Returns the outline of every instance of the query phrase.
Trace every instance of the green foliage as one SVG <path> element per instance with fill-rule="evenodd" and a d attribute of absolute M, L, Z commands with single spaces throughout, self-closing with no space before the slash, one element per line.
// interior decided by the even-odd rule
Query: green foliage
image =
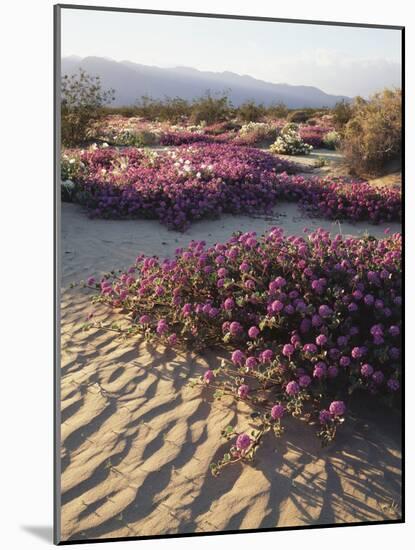
<path fill-rule="evenodd" d="M 353 111 L 352 104 L 346 100 L 342 100 L 336 104 L 331 113 L 334 115 L 334 122 L 337 128 L 342 128 L 349 121 L 352 116 Z"/>
<path fill-rule="evenodd" d="M 157 136 L 152 132 L 143 130 L 134 132 L 129 130 L 124 130 L 117 135 L 116 140 L 117 144 L 126 146 L 139 147 L 143 147 L 158 144 Z"/>
<path fill-rule="evenodd" d="M 266 109 L 266 113 L 268 117 L 275 118 L 286 118 L 288 114 L 288 109 L 284 103 L 280 102 L 279 103 L 275 103 L 271 105 Z"/>
<path fill-rule="evenodd" d="M 209 124 L 228 120 L 233 114 L 231 103 L 226 95 L 222 95 L 218 97 L 213 96 L 207 91 L 205 95 L 191 102 L 178 97 L 173 98 L 167 97 L 159 100 L 146 96 L 142 96 L 137 102 L 133 109 L 134 116 L 139 116 L 148 120 L 167 121 L 174 124 L 182 122 L 189 119 L 198 124 L 203 121 Z M 117 109 L 113 111 L 121 114 Z"/>
<path fill-rule="evenodd" d="M 241 104 L 237 110 L 237 115 L 239 119 L 245 122 L 256 122 L 263 118 L 266 113 L 266 108 L 261 104 L 256 104 L 252 99 Z"/>
<path fill-rule="evenodd" d="M 324 147 L 334 150 L 340 146 L 341 139 L 341 135 L 337 131 L 333 130 L 324 135 L 323 140 Z"/>
<path fill-rule="evenodd" d="M 121 115 L 127 117 L 141 117 L 150 121 L 168 122 L 175 124 L 192 121 L 197 124 L 203 121 L 208 125 L 219 123 L 234 123 L 253 122 L 272 119 L 283 119 L 291 116 L 294 122 L 301 122 L 306 121 L 311 117 L 327 114 L 327 110 L 311 108 L 306 108 L 299 110 L 289 110 L 283 102 L 276 102 L 268 106 L 258 103 L 253 100 L 247 100 L 238 107 L 233 106 L 226 93 L 216 94 L 206 91 L 205 95 L 190 101 L 178 97 L 172 98 L 167 96 L 163 99 L 155 99 L 149 96 L 142 96 L 134 106 L 128 106 L 114 107 L 106 106 L 101 110 L 108 115 Z"/>
<path fill-rule="evenodd" d="M 238 134 L 243 137 L 250 137 L 254 143 L 271 140 L 274 141 L 278 135 L 278 129 L 271 124 L 262 122 L 248 122 L 242 126 Z"/>
<path fill-rule="evenodd" d="M 385 89 L 384 91 L 376 94 L 368 101 L 357 97 L 352 107 L 353 113 L 345 128 L 342 150 L 346 160 L 352 172 L 359 175 L 380 174 L 388 161 L 399 158 L 401 153 L 402 129 L 402 103 L 401 90 L 395 90 Z"/>
<path fill-rule="evenodd" d="M 309 118 L 309 114 L 305 111 L 293 111 L 288 114 L 287 119 L 287 120 L 291 122 L 298 123 L 306 122 Z"/>
<path fill-rule="evenodd" d="M 233 113 L 232 105 L 227 95 L 222 95 L 214 98 L 208 91 L 206 94 L 192 103 L 192 111 L 191 118 L 194 123 L 198 124 L 204 121 L 207 125 L 226 120 L 232 117 Z"/>
<path fill-rule="evenodd" d="M 137 116 L 137 108 L 134 106 L 125 106 L 115 107 L 107 106 L 103 106 L 101 110 L 103 115 L 103 116 L 110 115 L 118 114 L 124 117 L 129 118 Z"/>
<path fill-rule="evenodd" d="M 100 77 L 87 74 L 84 70 L 80 69 L 78 73 L 71 75 L 64 75 L 61 81 L 61 135 L 62 143 L 67 146 L 82 144 L 88 139 L 88 130 L 91 123 L 102 115 L 102 107 L 109 102 L 114 100 L 114 89 L 103 90 L 100 81 Z"/>
<path fill-rule="evenodd" d="M 192 111 L 191 105 L 187 100 L 177 97 L 172 98 L 166 97 L 162 100 L 157 100 L 149 96 L 142 96 L 137 102 L 134 108 L 134 116 L 140 116 L 149 120 L 168 121 L 175 124 L 190 116 Z"/>

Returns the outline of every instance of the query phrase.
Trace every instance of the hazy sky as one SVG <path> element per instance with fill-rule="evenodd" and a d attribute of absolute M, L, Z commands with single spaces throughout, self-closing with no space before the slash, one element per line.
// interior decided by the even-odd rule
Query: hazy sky
<path fill-rule="evenodd" d="M 387 86 L 400 86 L 401 35 L 399 30 L 388 30 L 267 22 L 230 20 L 112 12 L 62 9 L 62 55 L 98 56 L 162 67 L 186 66 L 202 70 L 230 71 L 277 83 L 300 84 L 317 86 L 327 93 L 365 96 Z"/>

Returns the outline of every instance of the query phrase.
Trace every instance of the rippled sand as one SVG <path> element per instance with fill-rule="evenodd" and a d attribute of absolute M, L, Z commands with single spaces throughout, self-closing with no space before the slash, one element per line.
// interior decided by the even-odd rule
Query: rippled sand
<path fill-rule="evenodd" d="M 196 357 L 189 353 L 181 355 L 135 340 L 121 340 L 110 332 L 97 331 L 83 332 L 81 326 L 91 308 L 86 290 L 68 288 L 71 282 L 115 268 L 128 267 L 138 253 L 169 255 L 193 238 L 203 238 L 210 243 L 226 240 L 234 230 L 257 229 L 259 234 L 271 225 L 282 224 L 289 233 L 301 233 L 303 226 L 316 227 L 321 223 L 303 219 L 293 204 L 277 208 L 275 219 L 225 216 L 219 220 L 199 222 L 184 235 L 168 231 L 156 222 L 89 220 L 78 205 L 62 204 L 62 370 L 61 387 L 62 409 L 62 514 L 62 540 L 151 535 L 395 519 L 400 517 L 401 461 L 398 421 L 378 422 L 350 419 L 331 448 L 322 449 L 310 428 L 295 420 L 288 421 L 286 435 L 276 442 L 270 435 L 258 452 L 254 464 L 226 468 L 218 479 L 210 475 L 209 464 L 224 453 L 219 431 L 229 424 L 247 425 L 242 404 L 202 398 L 201 390 L 186 387 L 188 377 L 202 373 L 207 364 L 215 363 L 216 357 Z M 382 236 L 384 227 L 344 224 L 341 229 L 344 234 L 364 232 L 367 228 Z M 98 319 L 108 319 L 108 309 L 96 309 Z M 334 231 L 339 230 L 335 224 L 324 222 L 324 226 Z M 389 224 L 393 231 L 399 230 L 398 224 Z"/>

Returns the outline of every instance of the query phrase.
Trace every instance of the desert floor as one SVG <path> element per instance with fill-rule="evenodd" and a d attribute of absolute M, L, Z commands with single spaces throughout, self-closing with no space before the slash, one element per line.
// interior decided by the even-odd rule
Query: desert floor
<path fill-rule="evenodd" d="M 62 208 L 62 286 L 61 321 L 62 375 L 61 380 L 62 540 L 200 532 L 396 519 L 400 517 L 401 471 L 400 419 L 382 411 L 362 410 L 347 422 L 333 445 L 323 450 L 310 428 L 297 421 L 287 421 L 287 432 L 281 440 L 267 439 L 258 452 L 254 464 L 226 468 L 218 479 L 211 476 L 209 464 L 224 453 L 219 431 L 231 423 L 246 426 L 242 404 L 202 398 L 200 389 L 191 389 L 186 384 L 187 377 L 203 373 L 207 363 L 213 364 L 218 358 L 176 354 L 133 339 L 124 341 L 110 333 L 96 330 L 85 332 L 80 328 L 91 308 L 87 290 L 69 288 L 70 283 L 129 265 L 139 253 L 166 257 L 192 239 L 205 239 L 209 244 L 227 239 L 236 230 L 255 230 L 259 233 L 274 225 L 283 225 L 288 233 L 302 234 L 303 228 L 325 227 L 334 232 L 357 235 L 367 231 L 381 237 L 386 226 L 334 224 L 327 221 L 304 219 L 294 204 L 283 204 L 276 208 L 274 218 L 224 216 L 220 219 L 196 223 L 184 234 L 169 231 L 155 221 L 113 221 L 89 219 L 78 205 L 63 203 Z M 107 309 L 97 309 L 97 318 L 104 320 L 109 315 Z M 392 231 L 400 231 L 400 224 L 388 224 Z"/>

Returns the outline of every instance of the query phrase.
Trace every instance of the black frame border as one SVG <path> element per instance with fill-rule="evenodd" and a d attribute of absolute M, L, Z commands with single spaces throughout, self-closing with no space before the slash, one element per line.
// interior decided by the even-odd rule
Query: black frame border
<path fill-rule="evenodd" d="M 60 402 L 60 366 L 61 362 L 60 333 L 60 242 L 61 234 L 60 163 L 61 142 L 60 137 L 60 89 L 58 77 L 61 73 L 61 10 L 69 9 L 176 16 L 282 23 L 394 30 L 401 30 L 401 77 L 402 101 L 402 236 L 405 243 L 405 159 L 405 26 L 346 22 L 279 18 L 197 12 L 189 12 L 118 7 L 69 4 L 54 4 L 53 9 L 53 99 L 54 166 L 53 197 L 54 210 L 53 215 L 54 238 L 53 243 L 53 259 L 54 263 L 53 280 L 54 309 L 53 313 L 54 325 L 53 354 L 54 352 L 53 379 L 54 468 L 53 509 L 53 541 L 55 545 L 68 545 L 179 538 L 200 537 L 250 533 L 261 533 L 347 527 L 359 527 L 376 525 L 405 524 L 406 511 L 405 472 L 406 465 L 405 446 L 405 368 L 402 369 L 402 409 L 401 413 L 402 455 L 402 513 L 399 519 L 369 521 L 332 524 L 293 526 L 219 531 L 124 537 L 111 537 L 103 539 L 69 540 L 61 541 L 61 506 L 60 429 L 61 425 Z M 404 321 L 402 335 L 402 362 L 405 367 L 405 245 L 403 243 L 402 257 L 403 279 L 403 304 L 402 317 Z"/>

